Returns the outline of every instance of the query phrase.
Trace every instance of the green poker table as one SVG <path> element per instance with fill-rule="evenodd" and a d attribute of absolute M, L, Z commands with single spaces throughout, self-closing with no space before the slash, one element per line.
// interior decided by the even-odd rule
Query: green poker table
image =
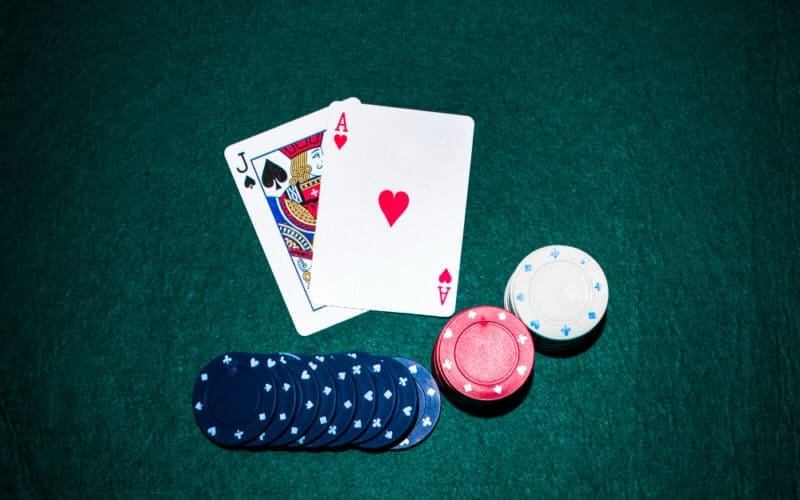
<path fill-rule="evenodd" d="M 797 497 L 800 491 L 800 350 L 798 300 L 800 222 L 800 10 L 795 2 L 585 2 L 207 2 L 203 1 L 11 2 L 0 5 L 2 147 L 0 288 L 0 490 L 10 498 L 344 498 L 353 496 L 378 498 Z M 601 264 L 609 282 L 609 304 L 602 334 L 590 348 L 572 357 L 537 356 L 530 392 L 511 412 L 478 417 L 445 399 L 437 428 L 425 442 L 401 453 L 245 451 L 222 449 L 205 438 L 194 423 L 191 394 L 199 370 L 210 360 L 228 351 L 326 353 L 354 350 L 411 358 L 430 368 L 432 347 L 447 318 L 370 311 L 312 335 L 297 335 L 222 154 L 226 146 L 351 96 L 372 104 L 469 115 L 475 127 L 456 311 L 483 304 L 502 306 L 505 285 L 518 262 L 535 248 L 561 243 L 586 250 Z"/>

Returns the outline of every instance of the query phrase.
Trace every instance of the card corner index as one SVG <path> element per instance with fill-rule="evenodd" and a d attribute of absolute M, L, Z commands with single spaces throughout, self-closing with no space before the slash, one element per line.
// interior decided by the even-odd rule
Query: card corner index
<path fill-rule="evenodd" d="M 239 153 L 242 149 L 239 142 L 229 145 L 224 149 L 223 154 L 224 158 L 229 162 L 235 158 Z"/>

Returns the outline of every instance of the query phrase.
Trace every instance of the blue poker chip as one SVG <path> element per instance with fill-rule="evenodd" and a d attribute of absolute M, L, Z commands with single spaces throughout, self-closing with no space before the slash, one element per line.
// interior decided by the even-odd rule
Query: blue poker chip
<path fill-rule="evenodd" d="M 283 364 L 291 373 L 297 383 L 296 390 L 299 397 L 295 413 L 287 429 L 269 444 L 274 447 L 287 445 L 296 441 L 305 435 L 314 423 L 319 405 L 319 390 L 316 378 L 311 374 L 311 370 L 306 365 L 306 361 L 298 355 L 283 352 L 278 354 L 278 362 Z"/>
<path fill-rule="evenodd" d="M 276 403 L 275 381 L 271 374 L 262 367 L 259 359 L 248 353 L 234 352 L 222 355 L 216 358 L 203 368 L 195 384 L 193 392 L 193 405 L 196 424 L 207 438 L 216 443 L 225 446 L 235 446 L 244 444 L 260 434 L 267 426 L 273 415 Z"/>
<path fill-rule="evenodd" d="M 357 404 L 355 383 L 349 365 L 341 354 L 339 358 L 333 355 L 324 356 L 315 356 L 318 361 L 320 357 L 325 361 L 320 364 L 327 368 L 333 376 L 334 390 L 336 397 L 336 404 L 333 414 L 324 432 L 318 437 L 312 441 L 306 441 L 305 446 L 311 448 L 326 446 L 335 440 L 350 424 L 353 420 Z"/>
<path fill-rule="evenodd" d="M 248 447 L 258 447 L 270 445 L 274 439 L 281 435 L 292 422 L 299 402 L 299 395 L 297 391 L 297 384 L 291 372 L 279 361 L 280 357 L 279 352 L 269 354 L 257 354 L 253 355 L 267 371 L 271 373 L 275 382 L 274 392 L 276 392 L 277 400 L 273 416 L 266 428 L 255 438 L 244 445 Z"/>
<path fill-rule="evenodd" d="M 432 433 L 438 421 L 441 410 L 441 397 L 437 383 L 429 371 L 414 361 L 406 358 L 395 357 L 394 360 L 406 367 L 413 377 L 418 390 L 420 404 L 416 422 L 409 434 L 391 449 L 400 450 L 412 447 L 422 442 Z"/>
<path fill-rule="evenodd" d="M 376 401 L 376 409 L 371 421 L 367 423 L 366 428 L 363 433 L 350 443 L 354 445 L 359 445 L 370 441 L 382 433 L 392 416 L 396 402 L 396 395 L 397 389 L 394 384 L 394 379 L 390 371 L 384 368 L 384 364 L 382 358 L 366 353 L 357 353 L 364 362 L 368 372 L 372 376 L 375 383 L 376 389 L 374 396 Z"/>
<path fill-rule="evenodd" d="M 359 437 L 370 426 L 377 407 L 377 391 L 375 382 L 366 363 L 370 356 L 362 356 L 357 353 L 334 354 L 337 361 L 342 362 L 355 386 L 354 411 L 347 423 L 337 428 L 338 434 L 336 438 L 327 445 L 330 447 L 346 446 Z M 343 410 L 340 404 L 339 411 Z"/>
<path fill-rule="evenodd" d="M 391 358 L 381 357 L 384 369 L 391 374 L 396 390 L 396 404 L 392 415 L 379 434 L 370 440 L 357 444 L 360 449 L 377 449 L 391 447 L 405 437 L 414 426 L 417 417 L 419 401 L 415 380 L 406 366 Z"/>
<path fill-rule="evenodd" d="M 333 375 L 327 366 L 325 356 L 321 355 L 310 356 L 304 355 L 297 355 L 302 358 L 312 377 L 316 379 L 319 390 L 319 398 L 317 412 L 316 416 L 308 430 L 293 443 L 288 446 L 306 446 L 308 442 L 312 442 L 324 434 L 333 419 L 336 408 L 337 394 Z"/>

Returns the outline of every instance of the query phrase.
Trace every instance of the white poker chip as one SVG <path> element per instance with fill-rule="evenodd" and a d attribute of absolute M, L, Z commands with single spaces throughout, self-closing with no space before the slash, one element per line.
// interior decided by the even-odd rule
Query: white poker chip
<path fill-rule="evenodd" d="M 608 302 L 608 287 L 605 275 L 599 264 L 587 253 L 574 247 L 563 245 L 554 245 L 538 249 L 531 253 L 519 264 L 510 279 L 507 287 L 506 300 L 514 312 L 533 332 L 546 339 L 561 342 L 570 342 L 593 330 L 605 315 Z"/>

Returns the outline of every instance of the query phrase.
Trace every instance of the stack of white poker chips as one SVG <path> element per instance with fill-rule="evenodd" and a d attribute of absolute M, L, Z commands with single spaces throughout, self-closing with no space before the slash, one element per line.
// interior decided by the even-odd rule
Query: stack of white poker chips
<path fill-rule="evenodd" d="M 574 247 L 562 245 L 552 245 L 535 250 L 521 261 L 508 281 L 504 300 L 505 308 L 511 311 L 522 320 L 535 336 L 536 350 L 546 353 L 563 354 L 580 350 L 591 344 L 600 330 L 599 326 L 605 315 L 608 303 L 608 287 L 605 275 L 599 264 L 587 253 Z"/>

